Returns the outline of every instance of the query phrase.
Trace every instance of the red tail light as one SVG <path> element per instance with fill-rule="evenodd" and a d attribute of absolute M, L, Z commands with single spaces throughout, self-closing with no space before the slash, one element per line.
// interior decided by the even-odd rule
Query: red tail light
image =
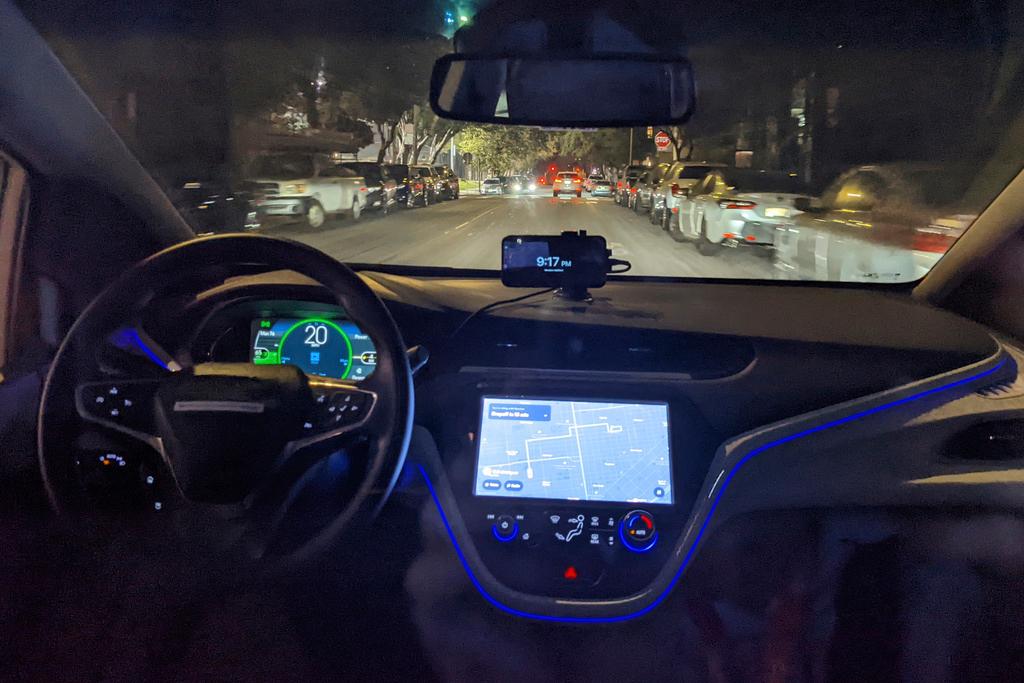
<path fill-rule="evenodd" d="M 718 202 L 719 207 L 723 209 L 751 209 L 757 206 L 756 202 L 740 200 L 722 200 Z"/>
<path fill-rule="evenodd" d="M 422 190 L 424 187 L 423 183 L 417 183 L 414 185 L 414 189 L 417 190 Z"/>
<path fill-rule="evenodd" d="M 577 184 L 581 183 L 582 182 L 581 179 L 577 178 L 574 178 L 573 182 Z"/>
<path fill-rule="evenodd" d="M 360 187 L 359 190 L 361 192 L 367 192 L 368 190 L 368 188 L 364 187 Z"/>
<path fill-rule="evenodd" d="M 623 183 L 622 181 L 618 181 L 617 184 L 617 189 L 621 189 L 623 187 Z"/>
<path fill-rule="evenodd" d="M 673 197 L 680 197 L 685 195 L 685 188 L 680 187 L 678 184 L 674 183 L 670 186 L 670 191 Z"/>
<path fill-rule="evenodd" d="M 912 244 L 911 247 L 913 250 L 934 253 L 945 253 L 952 245 L 955 241 L 956 237 L 950 234 L 933 230 L 918 229 L 913 232 Z"/>
<path fill-rule="evenodd" d="M 630 193 L 635 193 L 637 192 L 637 188 L 636 187 L 632 187 L 630 188 L 629 189 Z"/>

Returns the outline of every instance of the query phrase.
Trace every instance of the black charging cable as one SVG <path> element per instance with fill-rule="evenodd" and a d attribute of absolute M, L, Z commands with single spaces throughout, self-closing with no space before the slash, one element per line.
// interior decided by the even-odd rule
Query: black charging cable
<path fill-rule="evenodd" d="M 546 294 L 554 292 L 556 288 L 548 288 L 542 290 L 536 291 L 513 298 L 498 301 L 490 303 L 476 310 L 466 317 L 452 332 L 448 338 L 454 339 L 461 330 L 472 320 L 482 314 L 499 307 L 519 302 Z"/>

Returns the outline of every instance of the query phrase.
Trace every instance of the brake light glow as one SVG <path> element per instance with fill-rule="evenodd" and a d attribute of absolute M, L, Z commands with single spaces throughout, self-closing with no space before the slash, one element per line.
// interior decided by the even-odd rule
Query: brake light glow
<path fill-rule="evenodd" d="M 685 190 L 677 184 L 673 183 L 670 187 L 670 191 L 673 197 L 680 197 L 685 194 Z"/>
<path fill-rule="evenodd" d="M 359 190 L 361 192 L 367 192 L 368 190 L 368 188 L 364 187 L 360 187 Z"/>
<path fill-rule="evenodd" d="M 741 200 L 722 200 L 718 202 L 719 207 L 723 209 L 751 209 L 757 206 L 756 202 Z"/>
<path fill-rule="evenodd" d="M 618 181 L 617 184 L 617 188 L 620 189 L 622 188 L 623 184 L 623 182 L 622 181 Z"/>
<path fill-rule="evenodd" d="M 952 245 L 956 241 L 956 236 L 933 230 L 919 229 L 914 230 L 911 248 L 916 251 L 920 251 L 932 253 L 945 253 Z"/>

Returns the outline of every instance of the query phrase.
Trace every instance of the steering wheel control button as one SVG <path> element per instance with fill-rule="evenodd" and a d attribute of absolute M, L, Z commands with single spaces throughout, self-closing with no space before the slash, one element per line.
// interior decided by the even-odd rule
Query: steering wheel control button
<path fill-rule="evenodd" d="M 500 541 L 505 542 L 512 541 L 518 535 L 519 527 L 518 523 L 512 515 L 504 514 L 497 517 L 492 526 L 493 535 Z"/>
<path fill-rule="evenodd" d="M 624 515 L 619 525 L 619 534 L 624 546 L 628 549 L 635 552 L 647 552 L 657 543 L 657 529 L 652 515 L 644 510 L 633 510 Z"/>
<path fill-rule="evenodd" d="M 307 417 L 302 426 L 304 432 L 311 433 L 330 430 L 354 425 L 360 422 L 372 406 L 372 395 L 363 391 L 326 391 L 322 390 L 315 395 L 313 413 Z"/>
<path fill-rule="evenodd" d="M 78 402 L 80 414 L 97 422 L 111 426 L 120 426 L 144 433 L 151 433 L 154 429 L 152 411 L 147 408 L 151 403 L 158 383 L 154 381 L 101 382 L 84 384 L 78 388 Z"/>

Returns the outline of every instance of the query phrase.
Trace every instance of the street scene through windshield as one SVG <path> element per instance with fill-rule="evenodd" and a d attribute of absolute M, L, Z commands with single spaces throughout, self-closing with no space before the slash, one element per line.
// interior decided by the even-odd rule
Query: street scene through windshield
<path fill-rule="evenodd" d="M 252 13 L 188 3 L 162 10 L 115 2 L 97 14 L 90 3 L 68 2 L 58 8 L 26 0 L 23 5 L 62 59 L 198 234 L 253 231 L 300 240 L 349 263 L 497 270 L 502 236 L 582 230 L 605 237 L 614 257 L 631 262 L 630 275 L 899 283 L 917 280 L 930 269 L 1020 168 L 1024 39 L 1005 28 L 1024 15 L 1021 2 L 904 3 L 873 9 L 858 1 L 792 5 L 737 3 L 611 3 L 606 10 L 611 24 L 655 49 L 686 53 L 698 84 L 696 112 L 685 125 L 579 129 L 481 124 L 445 120 L 426 101 L 432 65 L 451 49 L 454 32 L 473 23 L 489 2 L 419 2 L 253 3 Z M 580 77 L 567 68 L 560 78 Z"/>

